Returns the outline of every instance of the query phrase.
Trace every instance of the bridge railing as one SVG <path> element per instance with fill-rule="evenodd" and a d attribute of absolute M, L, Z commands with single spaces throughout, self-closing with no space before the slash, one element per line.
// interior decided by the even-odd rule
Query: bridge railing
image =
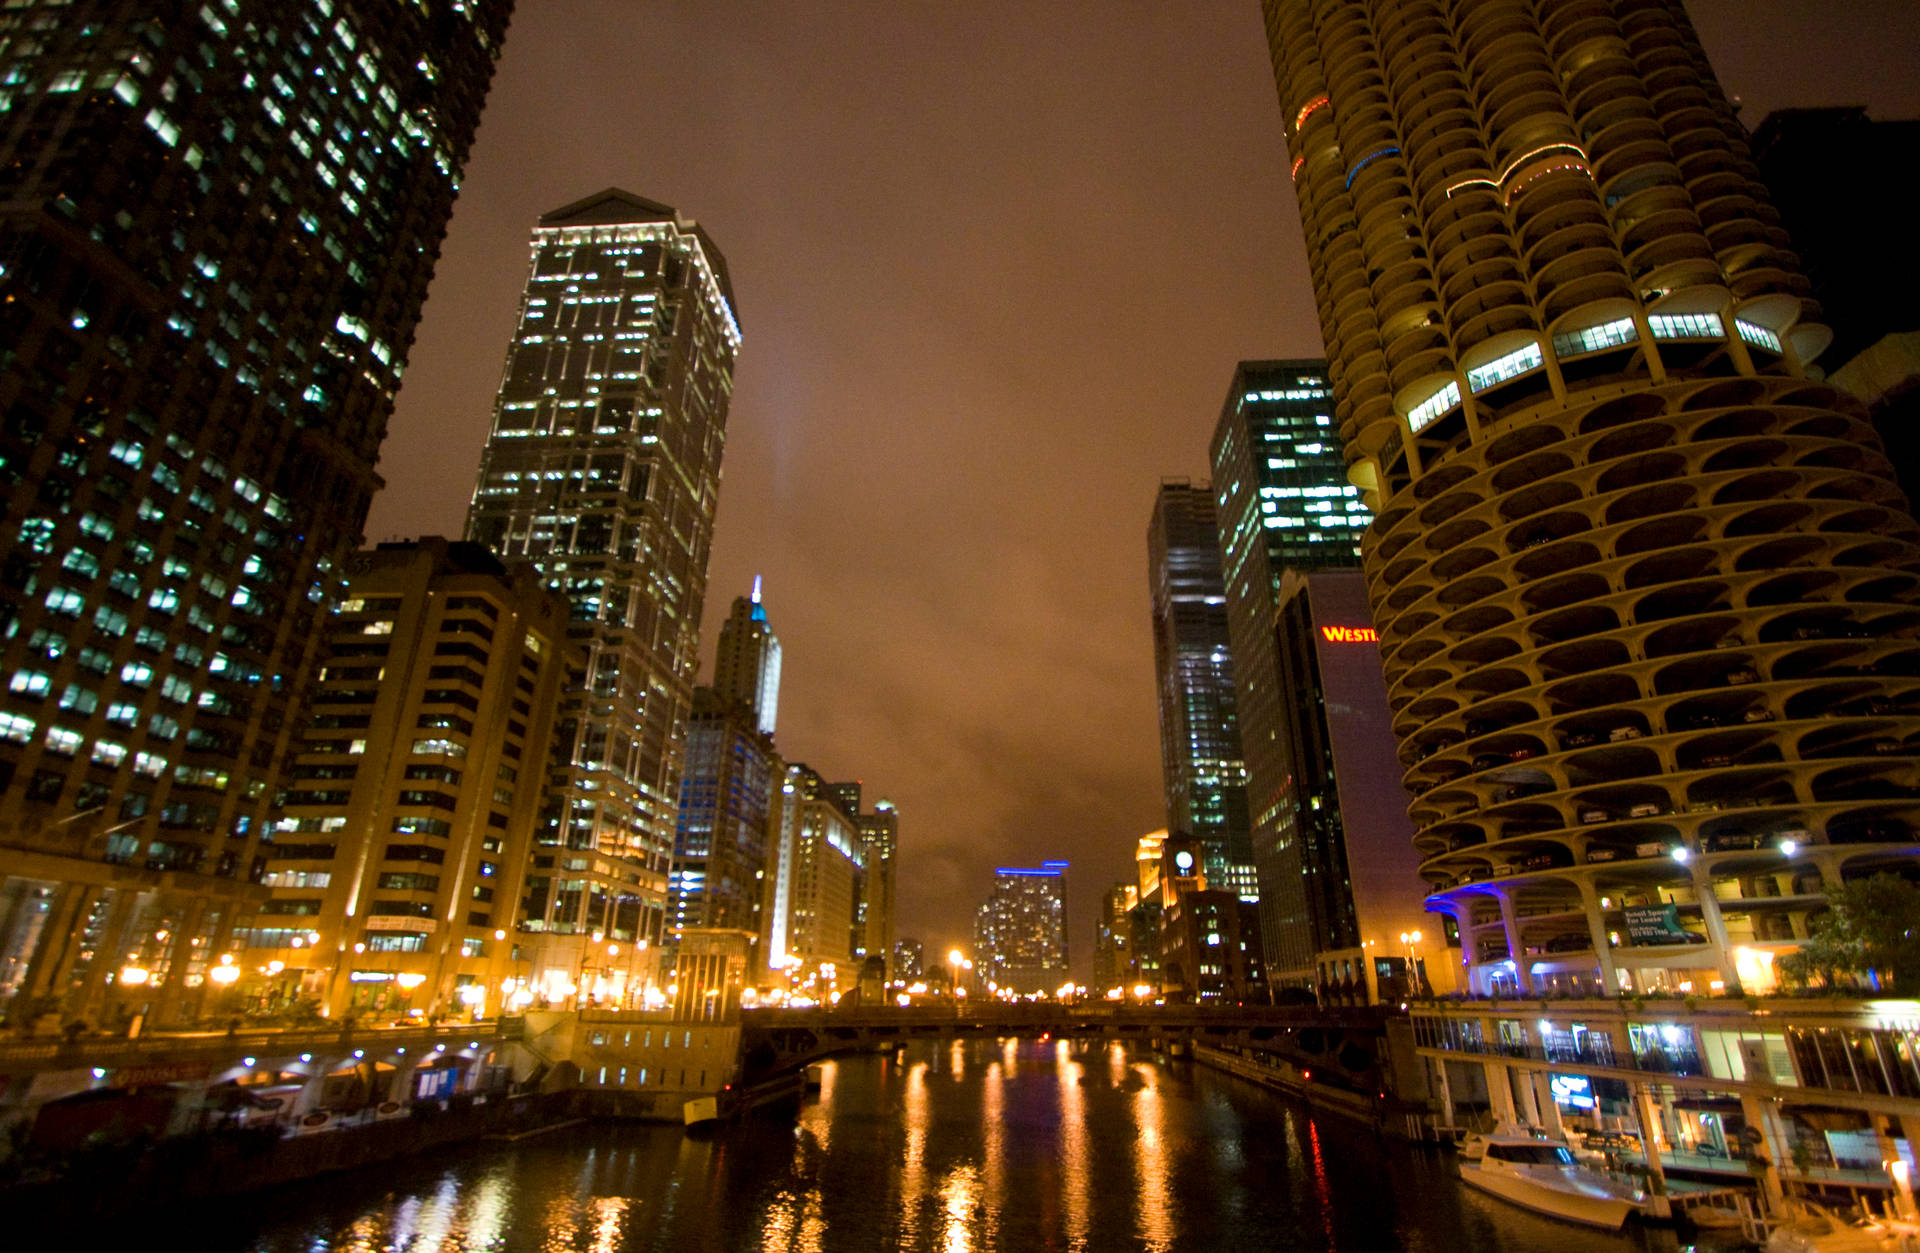
<path fill-rule="evenodd" d="M 69 1039 L 30 1039 L 0 1041 L 0 1070 L 55 1070 L 85 1067 L 119 1067 L 160 1062 L 214 1060 L 254 1055 L 264 1059 L 353 1048 L 390 1052 L 460 1042 L 478 1046 L 501 1038 L 496 1020 L 480 1023 L 375 1028 L 362 1026 L 196 1033 L 158 1033 L 131 1038 L 107 1035 L 84 1035 Z"/>

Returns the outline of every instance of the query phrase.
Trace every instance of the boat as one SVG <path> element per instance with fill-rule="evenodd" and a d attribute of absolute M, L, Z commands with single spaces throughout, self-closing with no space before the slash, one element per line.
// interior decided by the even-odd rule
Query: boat
<path fill-rule="evenodd" d="M 1900 1221 L 1867 1217 L 1849 1221 L 1812 1202 L 1797 1199 L 1790 1202 L 1786 1221 L 1772 1230 L 1764 1247 L 1767 1253 L 1902 1253 L 1920 1246 L 1920 1225 Z"/>
<path fill-rule="evenodd" d="M 1464 1183 L 1514 1205 L 1558 1219 L 1613 1230 L 1621 1228 L 1629 1217 L 1646 1212 L 1646 1193 L 1580 1165 L 1566 1144 L 1520 1129 L 1507 1129 L 1471 1137 L 1463 1148 L 1459 1172 Z"/>
<path fill-rule="evenodd" d="M 684 1127 L 708 1126 L 719 1121 L 720 1114 L 718 1096 L 701 1096 L 684 1101 L 682 1110 Z"/>

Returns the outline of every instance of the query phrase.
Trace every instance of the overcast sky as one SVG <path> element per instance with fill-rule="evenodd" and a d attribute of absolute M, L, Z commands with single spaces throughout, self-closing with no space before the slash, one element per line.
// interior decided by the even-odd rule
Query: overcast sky
<path fill-rule="evenodd" d="M 1164 824 L 1149 624 L 1145 529 L 1162 476 L 1206 477 L 1206 448 L 1236 360 L 1322 352 L 1257 0 L 1060 1 L 521 0 L 384 449 L 368 540 L 460 532 L 525 274 L 527 235 L 538 215 L 610 185 L 662 201 L 705 226 L 728 258 L 743 327 L 706 611 L 703 682 L 728 603 L 762 573 L 768 614 L 785 650 L 778 746 L 831 778 L 857 778 L 901 808 L 898 931 L 940 951 L 966 938 L 993 865 L 1071 859 L 1072 956 L 1085 976 L 1098 894 L 1129 870 L 1134 839 Z M 1775 107 L 1864 103 L 1880 118 L 1920 116 L 1920 2 L 1696 0 L 1689 4 L 1716 69 L 1751 124 Z"/>

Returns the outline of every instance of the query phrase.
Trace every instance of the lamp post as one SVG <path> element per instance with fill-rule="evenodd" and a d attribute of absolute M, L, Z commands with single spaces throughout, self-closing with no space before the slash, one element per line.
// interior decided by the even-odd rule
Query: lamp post
<path fill-rule="evenodd" d="M 961 1003 L 966 994 L 962 984 L 962 970 L 971 971 L 974 964 L 957 947 L 950 950 L 948 960 L 952 968 L 952 988 L 956 1019 L 960 1016 Z"/>
<path fill-rule="evenodd" d="M 1401 932 L 1399 937 L 1407 956 L 1407 981 L 1410 994 L 1421 994 L 1424 990 L 1424 980 L 1421 975 L 1415 948 L 1422 941 L 1422 933 L 1418 930 Z"/>

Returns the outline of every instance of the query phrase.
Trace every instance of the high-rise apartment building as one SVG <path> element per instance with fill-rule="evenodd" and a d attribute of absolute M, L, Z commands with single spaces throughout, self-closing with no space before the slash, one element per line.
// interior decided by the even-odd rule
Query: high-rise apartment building
<path fill-rule="evenodd" d="M 1197 840 L 1202 850 L 1209 879 L 1220 888 L 1255 897 L 1253 850 L 1249 836 L 1245 771 L 1237 719 L 1234 665 L 1229 646 L 1215 507 L 1209 487 L 1171 478 L 1160 485 L 1148 531 L 1149 577 L 1165 795 L 1169 829 Z"/>
<path fill-rule="evenodd" d="M 925 967 L 923 943 L 916 939 L 904 937 L 895 941 L 893 956 L 893 972 L 895 980 L 917 980 L 923 976 Z"/>
<path fill-rule="evenodd" d="M 626 944 L 645 939 L 657 947 L 664 934 L 686 725 L 697 666 L 698 635 L 739 326 L 725 261 L 704 230 L 663 205 L 611 188 L 547 214 L 533 231 L 531 267 L 468 520 L 467 535 L 512 560 L 529 560 L 573 604 L 575 638 L 587 660 L 563 713 L 549 802 L 529 884 L 533 909 L 523 924 L 558 950 L 598 932 Z"/>
<path fill-rule="evenodd" d="M 380 482 L 373 467 L 508 19 L 508 0 L 429 9 L 352 1 L 151 6 L 23 0 L 0 11 L 0 346 L 0 673 L 0 1000 L 31 1007 L 26 1016 L 93 1014 L 133 946 L 152 947 L 141 990 L 157 1022 L 195 1012 L 213 967 L 261 900 L 262 847 L 322 637 L 318 622 Z"/>
<path fill-rule="evenodd" d="M 1430 904 L 1458 922 L 1472 990 L 1716 990 L 1769 985 L 1771 957 L 1796 943 L 1836 882 L 1879 866 L 1913 867 L 1920 807 L 1908 794 L 1915 715 L 1916 530 L 1859 403 L 1808 376 L 1827 339 L 1741 133 L 1678 0 L 1551 4 L 1263 0 L 1349 478 L 1378 513 L 1363 542 L 1370 600 Z"/>
<path fill-rule="evenodd" d="M 273 893 L 243 937 L 245 976 L 237 991 L 255 1005 L 307 1000 L 329 1013 L 453 1013 L 499 1010 L 507 980 L 542 981 L 546 973 L 515 962 L 509 936 L 517 920 L 559 697 L 567 674 L 568 605 L 524 565 L 508 569 L 480 545 L 429 538 L 354 554 L 348 559 L 346 596 L 326 623 L 324 664 L 263 879 Z"/>
<path fill-rule="evenodd" d="M 1069 867 L 1066 861 L 1047 861 L 1034 868 L 997 868 L 992 892 L 976 911 L 974 968 L 976 981 L 1016 994 L 1052 993 L 1069 979 L 1065 876 Z"/>
<path fill-rule="evenodd" d="M 770 737 L 776 730 L 782 649 L 769 624 L 761 595 L 761 579 L 756 575 L 751 596 L 735 598 L 728 620 L 722 625 L 716 652 L 714 687 L 723 696 L 739 702 L 753 713 L 759 730 Z"/>
<path fill-rule="evenodd" d="M 673 862 L 670 873 L 670 938 L 689 928 L 742 929 L 759 935 L 771 833 L 775 817 L 775 792 L 785 771 L 771 741 L 750 708 L 710 688 L 698 687 L 688 725 Z"/>
<path fill-rule="evenodd" d="M 1282 581 L 1288 571 L 1356 568 L 1361 534 L 1371 515 L 1345 477 L 1324 362 L 1313 359 L 1239 362 L 1212 437 L 1210 452 L 1227 635 L 1234 660 L 1238 726 L 1245 767 L 1251 861 L 1269 868 L 1256 876 L 1263 932 L 1263 950 L 1268 974 L 1278 983 L 1309 968 L 1311 961 L 1288 961 L 1278 951 L 1283 930 L 1299 928 L 1308 916 L 1308 883 L 1297 867 L 1303 856 L 1290 835 L 1314 818 L 1295 811 L 1299 798 L 1287 729 L 1300 696 L 1288 688 L 1279 667 L 1276 631 Z M 1294 871 L 1276 878 L 1272 867 L 1294 862 Z M 1312 945 L 1288 944 L 1307 953 Z"/>

